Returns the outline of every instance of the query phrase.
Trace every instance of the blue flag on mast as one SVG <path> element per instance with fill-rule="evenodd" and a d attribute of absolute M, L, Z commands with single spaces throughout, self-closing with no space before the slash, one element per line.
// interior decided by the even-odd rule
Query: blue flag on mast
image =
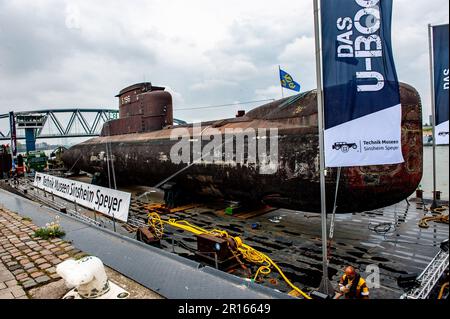
<path fill-rule="evenodd" d="M 436 26 L 432 26 L 433 38 L 434 84 L 435 114 L 435 139 L 436 145 L 444 145 L 449 144 L 449 87 L 450 83 L 449 78 L 449 24 Z"/>
<path fill-rule="evenodd" d="M 391 36 L 392 0 L 321 0 L 324 100 L 324 133 L 325 163 L 326 167 L 342 167 L 395 164 L 404 162 L 401 144 L 401 109 L 399 87 L 392 51 Z"/>
<path fill-rule="evenodd" d="M 280 69 L 280 79 L 281 85 L 284 89 L 285 88 L 299 92 L 301 88 L 300 84 L 299 84 L 293 80 L 292 76 L 290 75 L 286 72 Z"/>

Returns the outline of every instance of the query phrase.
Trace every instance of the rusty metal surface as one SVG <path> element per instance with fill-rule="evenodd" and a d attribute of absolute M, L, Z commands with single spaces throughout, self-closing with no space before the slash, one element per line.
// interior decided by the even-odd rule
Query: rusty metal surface
<path fill-rule="evenodd" d="M 259 174 L 260 164 L 230 164 L 226 162 L 204 163 L 196 164 L 174 178 L 178 186 L 195 196 L 211 196 L 254 203 L 263 202 L 272 206 L 316 212 L 320 210 L 319 191 L 317 111 L 316 110 L 316 91 L 310 91 L 291 98 L 287 98 L 264 105 L 253 110 L 241 117 L 202 123 L 202 127 L 210 126 L 201 134 L 206 137 L 212 128 L 224 133 L 226 128 L 278 128 L 278 157 L 279 161 L 276 174 L 264 175 Z M 402 150 L 405 160 L 403 164 L 364 167 L 342 168 L 339 193 L 338 212 L 343 213 L 368 210 L 388 206 L 400 201 L 415 191 L 422 177 L 422 163 L 423 159 L 421 102 L 418 92 L 409 85 L 401 84 L 400 89 L 402 108 Z M 67 166 L 77 168 L 91 173 L 106 171 L 106 160 L 100 154 L 106 150 L 106 142 L 111 143 L 116 176 L 119 184 L 155 185 L 187 165 L 183 163 L 175 164 L 170 161 L 170 150 L 177 141 L 169 139 L 174 129 L 167 128 L 157 131 L 142 133 L 99 137 L 74 146 L 64 154 L 64 160 Z M 326 181 L 328 210 L 332 208 L 337 170 L 330 168 Z M 195 139 L 192 125 L 184 125 L 191 137 Z M 203 146 L 210 142 L 203 141 Z"/>
<path fill-rule="evenodd" d="M 131 85 L 121 90 L 115 97 L 119 97 L 124 95 L 125 93 L 134 92 L 134 94 L 150 91 L 164 90 L 166 88 L 152 85 L 150 82 L 141 82 L 143 83 L 139 83 Z"/>
<path fill-rule="evenodd" d="M 173 125 L 173 115 L 172 98 L 170 93 L 164 91 L 163 87 L 154 87 L 149 83 L 141 83 L 125 88 L 116 96 L 119 97 L 119 119 L 110 121 L 104 124 L 101 132 L 101 136 L 107 136 L 147 132 L 159 130 L 168 125 Z"/>

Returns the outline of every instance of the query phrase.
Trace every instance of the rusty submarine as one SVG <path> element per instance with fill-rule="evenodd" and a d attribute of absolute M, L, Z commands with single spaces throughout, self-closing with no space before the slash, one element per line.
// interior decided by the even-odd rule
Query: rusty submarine
<path fill-rule="evenodd" d="M 201 123 L 201 129 L 195 124 L 174 124 L 172 95 L 163 88 L 146 82 L 129 86 L 119 92 L 119 118 L 105 123 L 99 136 L 73 146 L 63 154 L 62 159 L 66 167 L 94 174 L 106 174 L 110 166 L 114 167 L 114 176 L 119 185 L 133 185 L 162 186 L 162 181 L 170 182 L 189 196 L 220 199 L 311 212 L 320 212 L 319 155 L 318 120 L 316 89 L 262 105 L 247 112 L 240 111 L 235 117 Z M 402 109 L 402 152 L 406 162 L 400 164 L 342 168 L 337 193 L 337 213 L 348 213 L 361 212 L 389 206 L 404 200 L 416 190 L 422 178 L 423 168 L 422 113 L 420 96 L 412 86 L 400 83 L 400 94 Z M 338 169 L 328 169 L 326 179 L 327 201 L 327 212 L 333 209 Z M 239 140 L 244 142 L 242 154 L 229 156 L 223 150 L 228 142 L 235 149 Z M 190 154 L 181 161 L 178 146 L 181 141 L 191 147 Z M 223 142 L 216 142 L 213 147 L 208 145 L 218 134 Z M 256 143 L 258 156 L 252 156 L 250 150 Z M 276 152 L 276 161 L 270 161 L 270 152 Z M 235 133 L 233 138 L 227 140 L 229 130 Z M 198 152 L 209 153 L 205 160 Z"/>

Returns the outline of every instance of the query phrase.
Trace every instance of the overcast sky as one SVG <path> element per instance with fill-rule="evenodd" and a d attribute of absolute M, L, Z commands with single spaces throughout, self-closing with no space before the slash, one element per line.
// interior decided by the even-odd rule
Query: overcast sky
<path fill-rule="evenodd" d="M 243 1 L 181 0 L 86 1 L 38 0 L 0 0 L 0 112 L 62 107 L 118 107 L 118 102 L 114 95 L 124 87 L 144 80 L 167 87 L 174 97 L 175 117 L 189 121 L 207 120 L 234 116 L 237 109 L 250 109 L 259 103 L 193 111 L 176 111 L 183 108 L 232 103 L 281 97 L 278 74 L 279 64 L 302 85 L 302 91 L 316 88 L 312 0 Z M 394 54 L 399 79 L 414 86 L 421 95 L 425 111 L 424 119 L 429 114 L 430 96 L 427 24 L 448 23 L 449 0 L 394 0 L 392 37 Z"/>

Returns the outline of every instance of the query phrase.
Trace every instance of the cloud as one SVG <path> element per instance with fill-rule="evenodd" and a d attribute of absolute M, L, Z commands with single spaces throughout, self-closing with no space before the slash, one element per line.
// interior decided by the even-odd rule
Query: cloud
<path fill-rule="evenodd" d="M 317 88 L 316 87 L 316 79 L 315 56 L 315 42 L 313 37 L 302 36 L 293 40 L 292 42 L 288 43 L 278 57 L 279 61 L 283 61 L 282 68 L 292 75 L 295 81 L 301 85 L 303 91 Z"/>
<path fill-rule="evenodd" d="M 227 87 L 237 86 L 238 84 L 235 82 L 221 80 L 211 79 L 212 80 L 207 80 L 202 82 L 193 84 L 190 88 L 195 91 L 201 91 L 218 89 L 224 89 Z"/>
<path fill-rule="evenodd" d="M 281 91 L 281 87 L 279 86 L 274 85 L 261 89 L 256 89 L 255 92 L 257 99 L 269 99 L 273 97 L 277 98 L 281 98 L 282 96 Z"/>

